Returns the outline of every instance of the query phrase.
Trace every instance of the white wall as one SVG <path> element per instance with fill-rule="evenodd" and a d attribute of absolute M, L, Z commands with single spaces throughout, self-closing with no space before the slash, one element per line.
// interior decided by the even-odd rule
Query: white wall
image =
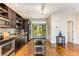
<path fill-rule="evenodd" d="M 50 21 L 51 25 L 51 43 L 56 43 L 56 36 L 58 36 L 60 30 L 62 33 L 62 35 L 66 37 L 65 39 L 67 39 L 67 34 L 66 30 L 67 32 L 66 25 L 66 21 L 63 15 L 63 14 L 58 13 L 60 14 L 56 13 L 58 14 L 53 14 L 51 17 L 51 23 Z M 66 40 L 66 42 L 67 42 L 67 41 Z"/>
<path fill-rule="evenodd" d="M 50 35 L 51 31 L 51 22 L 50 24 L 51 20 L 51 15 L 47 20 L 47 32 L 48 40 L 51 41 L 51 33 Z"/>
<path fill-rule="evenodd" d="M 74 43 L 79 44 L 79 13 L 75 13 L 75 17 L 74 24 Z"/>
<path fill-rule="evenodd" d="M 68 37 L 67 37 L 67 21 L 75 21 L 75 15 L 72 13 L 69 14 L 69 13 L 62 13 L 60 12 L 60 13 L 55 13 L 51 15 L 51 17 L 49 21 L 50 27 L 49 29 L 50 30 L 50 36 L 49 36 L 51 41 L 51 43 L 56 43 L 56 37 L 59 34 L 59 31 L 61 31 L 63 36 L 65 36 L 65 43 L 67 43 L 68 42 Z M 75 24 L 73 28 L 75 28 Z M 74 32 L 75 32 L 75 29 L 74 29 Z M 75 36 L 73 37 L 74 38 Z M 75 34 L 75 33 L 74 33 Z"/>

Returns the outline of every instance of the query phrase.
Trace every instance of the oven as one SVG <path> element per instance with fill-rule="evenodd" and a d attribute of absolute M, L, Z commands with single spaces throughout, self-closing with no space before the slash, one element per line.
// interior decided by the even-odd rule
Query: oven
<path fill-rule="evenodd" d="M 14 53 L 15 49 L 15 40 L 12 40 L 7 42 L 2 42 L 5 44 L 0 45 L 0 56 L 11 56 L 9 55 L 14 56 L 15 55 L 15 51 Z"/>

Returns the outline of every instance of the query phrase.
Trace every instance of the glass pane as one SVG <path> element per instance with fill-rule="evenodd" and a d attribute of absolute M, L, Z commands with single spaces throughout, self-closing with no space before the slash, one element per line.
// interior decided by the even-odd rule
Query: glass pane
<path fill-rule="evenodd" d="M 2 55 L 6 53 L 11 50 L 11 44 L 12 43 L 8 44 L 2 47 Z"/>
<path fill-rule="evenodd" d="M 46 25 L 44 24 L 32 24 L 32 36 L 35 37 L 45 37 L 46 31 Z"/>

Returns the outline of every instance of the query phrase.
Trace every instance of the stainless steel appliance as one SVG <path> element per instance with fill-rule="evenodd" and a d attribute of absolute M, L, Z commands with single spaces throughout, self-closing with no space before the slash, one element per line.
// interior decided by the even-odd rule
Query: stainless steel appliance
<path fill-rule="evenodd" d="M 33 39 L 34 47 L 34 55 L 37 56 L 41 56 L 45 55 L 45 39 L 37 38 L 38 39 Z"/>
<path fill-rule="evenodd" d="M 9 41 L 1 42 L 0 43 L 1 43 L 0 46 L 0 56 L 11 56 L 9 55 L 14 56 L 15 54 L 15 40 L 7 40 Z"/>

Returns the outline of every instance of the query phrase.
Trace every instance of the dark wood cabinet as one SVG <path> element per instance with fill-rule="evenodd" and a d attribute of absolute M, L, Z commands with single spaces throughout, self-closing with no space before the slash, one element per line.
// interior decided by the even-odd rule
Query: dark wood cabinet
<path fill-rule="evenodd" d="M 15 43 L 15 49 L 17 50 L 23 46 L 26 42 L 25 43 L 26 37 L 25 39 L 24 35 L 20 36 L 22 37 L 16 38 Z"/>
<path fill-rule="evenodd" d="M 12 9 L 8 8 L 8 17 L 10 21 L 10 26 L 14 28 L 16 27 L 16 14 Z"/>
<path fill-rule="evenodd" d="M 13 28 L 16 28 L 16 22 L 17 20 L 21 20 L 21 26 L 20 27 L 22 30 L 23 26 L 23 17 L 22 17 L 10 8 L 4 4 L 2 3 L 0 3 L 0 17 L 1 17 L 10 21 L 8 25 L 9 26 Z M 7 23 L 8 23 L 8 22 L 7 21 Z M 6 25 L 6 24 L 5 23 L 5 25 Z"/>
<path fill-rule="evenodd" d="M 26 42 L 29 41 L 29 27 L 30 21 L 27 19 L 25 19 L 14 11 L 10 8 L 4 4 L 2 3 L 0 3 L 0 19 L 5 19 L 2 21 L 0 21 L 1 22 L 0 25 L 5 25 L 6 27 L 3 26 L 1 27 L 0 28 L 15 28 L 16 29 L 16 33 L 17 31 L 18 33 L 17 28 L 19 31 L 24 30 L 25 33 L 26 31 L 27 40 Z M 15 43 L 15 48 L 17 49 L 21 47 L 25 42 L 25 40 L 26 38 L 25 38 L 19 37 L 21 38 L 16 38 Z M 4 21 L 4 22 L 3 23 L 3 21 Z M 19 32 L 19 34 L 20 34 L 20 33 Z M 17 33 L 17 35 L 18 35 L 18 34 Z"/>
<path fill-rule="evenodd" d="M 0 17 L 2 17 L 8 19 L 8 7 L 2 3 L 0 3 Z"/>
<path fill-rule="evenodd" d="M 23 26 L 24 32 L 27 32 L 27 41 L 29 41 L 29 33 L 30 21 L 29 19 L 24 19 L 23 22 Z"/>
<path fill-rule="evenodd" d="M 2 3 L 0 3 L 0 16 L 2 19 L 3 21 L 5 18 L 5 24 L 3 25 L 11 27 L 15 27 L 16 23 L 15 25 L 16 21 L 16 13 L 11 9 L 4 4 Z M 6 22 L 8 20 L 11 22 Z"/>

